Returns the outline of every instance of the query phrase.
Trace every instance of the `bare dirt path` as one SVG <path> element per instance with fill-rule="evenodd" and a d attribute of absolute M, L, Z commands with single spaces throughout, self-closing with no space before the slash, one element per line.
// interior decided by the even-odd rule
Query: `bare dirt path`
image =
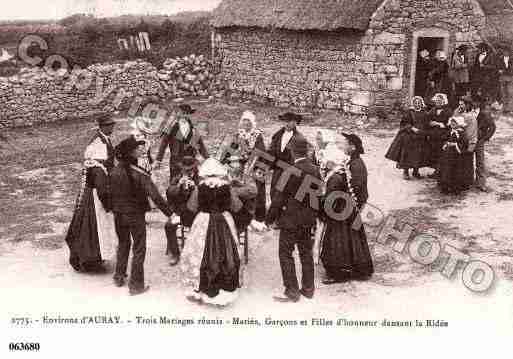
<path fill-rule="evenodd" d="M 457 197 L 440 196 L 434 181 L 426 179 L 406 182 L 393 164 L 383 158 L 395 132 L 392 126 L 342 126 L 363 136 L 366 149 L 365 161 L 369 170 L 370 203 L 387 216 L 395 216 L 399 223 L 412 225 L 418 232 L 432 234 L 443 244 L 448 243 L 474 258 L 488 262 L 497 274 L 495 289 L 485 294 L 476 294 L 466 289 L 461 280 L 461 267 L 451 280 L 438 273 L 443 264 L 438 261 L 429 267 L 414 263 L 408 255 L 394 252 L 390 246 L 375 242 L 376 228 L 368 228 L 377 274 L 367 283 L 358 282 L 327 287 L 321 284 L 323 269 L 317 266 L 318 289 L 315 298 L 292 305 L 278 305 L 272 302 L 272 295 L 282 290 L 277 252 L 278 246 L 277 233 L 251 234 L 251 254 L 246 285 L 237 303 L 223 310 L 193 305 L 185 300 L 177 269 L 169 267 L 164 254 L 165 244 L 163 228 L 165 218 L 159 213 L 149 213 L 148 252 L 145 274 L 152 291 L 140 297 L 129 297 L 125 288 L 113 287 L 110 275 L 90 276 L 73 272 L 67 263 L 68 250 L 63 241 L 77 192 L 81 153 L 95 125 L 90 123 L 54 124 L 31 129 L 10 131 L 6 134 L 22 152 L 6 146 L 0 150 L 0 202 L 0 266 L 3 271 L 0 282 L 7 309 L 6 315 L 54 313 L 123 313 L 130 316 L 141 314 L 167 314 L 182 317 L 192 316 L 257 318 L 318 317 L 339 317 L 361 319 L 445 319 L 463 327 L 470 320 L 482 322 L 483 329 L 495 330 L 510 327 L 513 320 L 511 280 L 513 276 L 512 254 L 513 248 L 510 219 L 513 208 L 513 121 L 500 117 L 498 121 L 498 132 L 488 147 L 492 193 L 484 194 L 472 191 Z M 238 115 L 249 106 L 255 109 L 268 139 L 280 124 L 267 119 L 278 110 L 254 105 L 219 104 L 201 104 L 198 115 L 210 118 L 223 131 L 233 131 Z M 302 127 L 304 134 L 313 139 L 317 126 L 325 124 L 330 114 Z M 114 244 L 105 244 L 104 252 L 107 259 L 113 256 Z M 117 135 L 118 139 L 127 133 L 127 123 L 121 122 Z M 218 142 L 217 138 L 207 140 L 211 152 Z M 165 168 L 159 182 L 161 190 L 165 190 Z"/>

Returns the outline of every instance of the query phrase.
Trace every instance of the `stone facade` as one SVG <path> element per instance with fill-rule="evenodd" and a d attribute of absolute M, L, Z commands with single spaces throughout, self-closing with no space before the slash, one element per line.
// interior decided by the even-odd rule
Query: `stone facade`
<path fill-rule="evenodd" d="M 436 38 L 438 32 L 447 37 L 446 48 L 449 52 L 462 43 L 473 44 L 480 41 L 479 33 L 485 25 L 485 16 L 477 2 L 468 0 L 386 0 L 370 18 L 369 28 L 364 32 L 346 30 L 338 32 L 322 32 L 277 30 L 254 28 L 220 28 L 215 30 L 222 78 L 230 89 L 267 98 L 279 104 L 297 107 L 313 107 L 337 109 L 349 113 L 365 115 L 371 110 L 379 108 L 385 109 L 408 102 L 410 91 L 411 58 L 416 59 L 414 35 L 417 31 L 429 30 Z"/>

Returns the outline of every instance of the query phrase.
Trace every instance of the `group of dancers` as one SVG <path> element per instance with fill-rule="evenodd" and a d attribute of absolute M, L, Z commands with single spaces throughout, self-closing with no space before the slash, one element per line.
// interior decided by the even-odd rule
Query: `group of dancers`
<path fill-rule="evenodd" d="M 192 116 L 194 110 L 190 105 L 182 104 L 177 108 L 175 121 L 161 129 L 159 152 L 154 162 L 151 156 L 151 147 L 138 126 L 133 133 L 114 147 L 110 139 L 116 122 L 108 115 L 98 117 L 99 129 L 85 151 L 81 188 L 66 239 L 70 252 L 69 262 L 76 271 L 94 273 L 106 271 L 100 248 L 102 243 L 116 237 L 117 245 L 114 284 L 120 288 L 127 283 L 131 296 L 148 291 L 144 275 L 144 265 L 146 250 L 146 213 L 156 207 L 169 218 L 164 227 L 170 266 L 177 266 L 182 280 L 187 289 L 187 298 L 195 302 L 223 306 L 234 302 L 243 283 L 245 267 L 240 260 L 238 235 L 248 229 L 258 231 L 279 230 L 279 258 L 284 290 L 273 297 L 278 302 L 298 302 L 301 297 L 312 298 L 315 292 L 314 272 L 316 263 L 321 262 L 325 270 L 324 284 L 370 279 L 374 271 L 364 227 L 354 225 L 360 212 L 367 202 L 367 169 L 360 155 L 364 153 L 362 141 L 357 135 L 328 130 L 319 130 L 316 143 L 311 144 L 298 128 L 303 116 L 289 112 L 278 116 L 285 125 L 271 137 L 270 145 L 266 146 L 263 132 L 258 128 L 256 115 L 248 110 L 242 114 L 237 133 L 225 140 L 215 155 L 209 154 L 201 136 L 195 128 Z M 160 167 L 167 148 L 170 152 L 169 185 L 164 199 L 153 181 L 151 172 Z M 301 285 L 298 281 L 293 253 L 297 247 L 302 268 Z M 180 226 L 188 228 L 183 245 L 178 241 L 177 230 Z M 126 271 L 131 247 L 133 252 L 129 277 Z M 269 201 L 266 177 L 272 171 Z M 309 183 L 311 189 L 305 192 L 305 182 Z M 342 216 L 333 215 L 347 212 L 349 207 L 349 214 Z M 341 197 L 332 194 L 347 194 Z"/>

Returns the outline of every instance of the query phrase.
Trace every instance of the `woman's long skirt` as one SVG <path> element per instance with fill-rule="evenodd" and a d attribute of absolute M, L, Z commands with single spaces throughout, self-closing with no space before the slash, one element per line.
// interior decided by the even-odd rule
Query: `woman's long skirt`
<path fill-rule="evenodd" d="M 474 182 L 474 171 L 473 152 L 467 152 L 459 153 L 455 150 L 451 149 L 442 152 L 440 159 L 440 175 L 438 183 L 441 191 L 444 193 L 452 193 L 456 194 L 469 189 Z"/>
<path fill-rule="evenodd" d="M 428 164 L 426 160 L 427 156 L 428 146 L 425 136 L 420 135 L 407 132 L 408 131 L 401 131 L 396 135 L 385 156 L 388 159 L 397 163 L 397 167 L 402 169 L 417 168 L 421 168 L 427 166 Z"/>
<path fill-rule="evenodd" d="M 103 262 L 101 251 L 101 246 L 108 257 L 115 253 L 114 243 L 117 242 L 112 213 L 106 213 L 96 193 L 96 190 L 89 187 L 85 187 L 77 203 L 65 240 L 70 250 L 69 264 L 76 270 L 85 272 L 101 270 Z"/>
<path fill-rule="evenodd" d="M 211 298 L 218 296 L 221 291 L 228 292 L 236 292 L 240 285 L 239 280 L 240 263 L 235 226 L 232 216 L 229 212 L 217 213 L 208 213 L 200 212 L 196 217 L 189 232 L 181 258 L 180 268 L 185 285 L 206 295 Z"/>
<path fill-rule="evenodd" d="M 352 221 L 335 221 L 329 220 L 326 224 L 322 240 L 321 259 L 323 265 L 329 278 L 336 279 L 350 278 L 355 279 L 365 279 L 370 277 L 374 271 L 372 260 L 363 225 L 358 230 L 352 229 Z"/>

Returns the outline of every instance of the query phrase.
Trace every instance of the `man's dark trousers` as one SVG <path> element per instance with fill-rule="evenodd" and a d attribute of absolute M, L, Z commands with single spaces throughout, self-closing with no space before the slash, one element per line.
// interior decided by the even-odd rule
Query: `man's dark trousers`
<path fill-rule="evenodd" d="M 146 250 L 146 227 L 145 214 L 141 212 L 128 214 L 120 213 L 115 213 L 115 227 L 119 242 L 118 246 L 117 255 L 116 272 L 114 278 L 117 280 L 123 280 L 126 276 L 128 261 L 131 245 L 130 236 L 132 237 L 133 243 L 133 254 L 132 259 L 131 272 L 128 285 L 130 289 L 136 290 L 140 290 L 144 288 L 144 265 Z"/>
<path fill-rule="evenodd" d="M 285 293 L 289 298 L 296 299 L 300 296 L 298 281 L 296 275 L 295 262 L 293 256 L 293 252 L 296 245 L 298 249 L 302 270 L 302 288 L 305 293 L 313 295 L 314 289 L 314 264 L 312 251 L 313 245 L 313 241 L 311 235 L 311 228 L 305 227 L 290 229 L 281 229 L 279 240 L 279 257 L 285 291 Z"/>
<path fill-rule="evenodd" d="M 172 224 L 168 222 L 168 223 L 165 224 L 165 231 L 167 240 L 167 244 L 166 255 L 170 254 L 176 258 L 180 258 L 180 248 L 178 242 L 176 233 L 178 228 L 178 224 Z"/>

